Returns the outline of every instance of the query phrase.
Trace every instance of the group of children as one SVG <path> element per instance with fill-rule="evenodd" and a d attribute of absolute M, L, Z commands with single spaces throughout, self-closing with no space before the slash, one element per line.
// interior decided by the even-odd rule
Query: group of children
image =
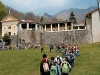
<path fill-rule="evenodd" d="M 57 56 L 55 57 L 51 57 L 51 61 L 49 63 L 48 56 L 45 54 L 43 54 L 43 59 L 41 60 L 40 67 L 40 74 L 43 75 L 68 75 L 69 71 L 70 73 L 71 71 L 74 66 L 74 62 L 75 56 L 79 56 L 79 47 L 77 44 L 76 46 L 74 45 L 73 47 L 70 45 L 66 47 L 62 47 L 66 49 L 64 53 L 63 53 L 61 57 L 59 54 L 59 52 L 57 52 Z"/>

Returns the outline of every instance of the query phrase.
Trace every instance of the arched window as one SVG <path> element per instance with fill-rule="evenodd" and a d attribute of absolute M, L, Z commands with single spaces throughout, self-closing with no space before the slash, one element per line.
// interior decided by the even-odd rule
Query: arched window
<path fill-rule="evenodd" d="M 10 25 L 8 28 L 9 29 L 11 29 Z"/>

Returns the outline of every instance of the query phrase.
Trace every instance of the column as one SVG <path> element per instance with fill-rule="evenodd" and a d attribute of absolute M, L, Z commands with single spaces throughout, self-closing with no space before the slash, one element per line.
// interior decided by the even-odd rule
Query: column
<path fill-rule="evenodd" d="M 67 30 L 67 23 L 65 23 L 65 30 Z"/>
<path fill-rule="evenodd" d="M 42 30 L 41 25 L 39 26 L 40 28 L 40 32 Z"/>
<path fill-rule="evenodd" d="M 45 26 L 45 32 L 46 30 L 46 24 Z"/>
<path fill-rule="evenodd" d="M 37 24 L 35 24 L 35 30 L 37 30 Z"/>
<path fill-rule="evenodd" d="M 58 31 L 60 31 L 60 26 L 58 22 Z"/>
<path fill-rule="evenodd" d="M 71 30 L 73 30 L 73 22 L 71 22 Z"/>
<path fill-rule="evenodd" d="M 79 31 L 79 27 L 78 25 L 78 29 Z"/>
<path fill-rule="evenodd" d="M 86 30 L 86 25 L 85 28 Z"/>
<path fill-rule="evenodd" d="M 29 30 L 29 23 L 27 23 L 27 30 Z"/>
<path fill-rule="evenodd" d="M 19 24 L 19 30 L 22 30 L 21 24 Z"/>
<path fill-rule="evenodd" d="M 51 25 L 51 33 L 52 31 L 52 23 Z"/>
<path fill-rule="evenodd" d="M 43 31 L 43 25 L 42 27 L 42 33 Z"/>

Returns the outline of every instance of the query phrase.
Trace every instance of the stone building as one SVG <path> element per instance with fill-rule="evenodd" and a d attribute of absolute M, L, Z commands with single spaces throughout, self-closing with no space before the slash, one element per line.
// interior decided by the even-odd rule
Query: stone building
<path fill-rule="evenodd" d="M 99 9 L 95 9 L 97 10 L 92 11 L 87 14 L 86 15 L 85 22 L 86 30 L 91 30 L 92 34 L 92 43 L 99 42 L 100 42 L 100 13 Z"/>
<path fill-rule="evenodd" d="M 19 22 L 19 20 L 10 14 L 8 14 L 5 18 L 1 20 L 2 24 L 2 36 L 4 36 L 4 34 L 8 33 L 9 35 L 10 36 L 17 35 L 18 30 L 17 29 L 17 25 Z"/>
<path fill-rule="evenodd" d="M 51 22 L 35 23 L 34 21 L 28 20 L 19 20 L 10 14 L 9 14 L 1 21 L 2 23 L 2 38 L 6 32 L 7 33 L 11 36 L 11 44 L 26 44 L 24 43 L 28 44 L 31 43 L 29 44 L 35 45 L 36 43 L 43 44 L 59 44 L 63 43 L 74 44 L 88 44 L 96 42 L 100 42 L 100 29 L 99 25 L 100 27 L 99 12 L 97 8 L 96 10 L 95 10 L 91 12 L 86 14 L 85 23 L 86 24 L 73 24 L 73 21 L 65 21 Z"/>

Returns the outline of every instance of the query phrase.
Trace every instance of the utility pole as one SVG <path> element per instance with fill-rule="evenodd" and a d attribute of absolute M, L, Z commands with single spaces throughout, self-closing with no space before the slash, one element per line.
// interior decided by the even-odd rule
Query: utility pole
<path fill-rule="evenodd" d="M 97 0 L 98 7 L 99 11 L 99 21 L 100 19 L 100 0 Z"/>

